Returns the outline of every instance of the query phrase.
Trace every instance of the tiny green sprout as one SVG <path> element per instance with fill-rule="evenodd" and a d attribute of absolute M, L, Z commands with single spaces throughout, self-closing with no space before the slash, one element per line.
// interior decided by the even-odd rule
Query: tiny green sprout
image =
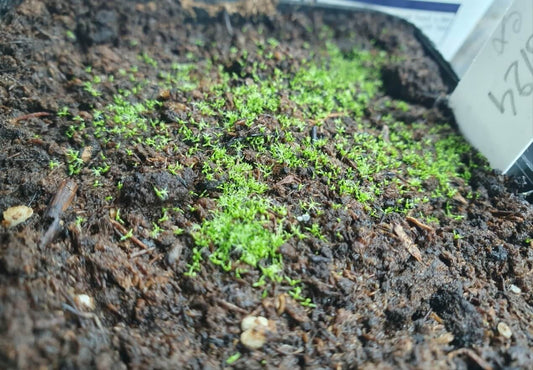
<path fill-rule="evenodd" d="M 162 200 L 166 200 L 168 197 L 168 192 L 166 188 L 159 189 L 155 186 L 153 186 L 153 189 L 157 197 L 161 199 Z"/>
<path fill-rule="evenodd" d="M 226 363 L 227 365 L 231 365 L 233 364 L 240 359 L 242 355 L 241 354 L 240 352 L 236 352 L 236 353 L 227 358 Z"/>
<path fill-rule="evenodd" d="M 69 107 L 65 106 L 63 106 L 57 113 L 57 115 L 61 117 L 65 117 L 69 115 L 70 114 L 69 109 Z"/>
<path fill-rule="evenodd" d="M 458 215 L 453 213 L 452 210 L 452 205 L 448 202 L 446 202 L 445 207 L 445 212 L 446 216 L 458 221 L 463 219 L 466 216 L 462 215 Z"/>
<path fill-rule="evenodd" d="M 158 219 L 158 221 L 159 223 L 164 222 L 169 220 L 168 209 L 169 208 L 162 208 L 162 217 Z"/>
<path fill-rule="evenodd" d="M 133 237 L 133 229 L 130 229 L 127 233 L 120 238 L 120 241 L 124 241 L 132 237 Z"/>
<path fill-rule="evenodd" d="M 270 46 L 275 47 L 279 45 L 279 41 L 273 38 L 269 38 L 268 37 L 267 42 Z"/>
<path fill-rule="evenodd" d="M 300 283 L 301 281 L 302 280 L 292 279 L 291 278 L 286 276 L 285 279 L 289 284 L 290 286 L 294 286 Z"/>
<path fill-rule="evenodd" d="M 117 185 L 117 189 L 120 191 L 123 187 L 123 185 L 124 185 L 122 181 L 118 181 Z"/>
<path fill-rule="evenodd" d="M 138 59 L 143 61 L 145 63 L 155 68 L 157 67 L 157 61 L 151 57 L 146 53 L 145 54 L 144 52 L 139 55 Z"/>
<path fill-rule="evenodd" d="M 455 230 L 453 230 L 453 236 L 454 240 L 457 240 L 463 238 L 463 237 L 460 233 Z"/>
<path fill-rule="evenodd" d="M 101 95 L 101 92 L 96 89 L 90 81 L 87 81 L 83 83 L 84 90 L 94 97 L 97 97 Z"/>
<path fill-rule="evenodd" d="M 113 200 L 113 196 L 106 196 L 105 199 L 105 201 L 109 202 Z"/>
<path fill-rule="evenodd" d="M 316 223 L 314 223 L 311 225 L 312 226 L 305 229 L 308 231 L 314 236 L 319 239 L 324 240 L 325 240 L 325 236 L 324 236 L 321 234 L 320 225 Z"/>
<path fill-rule="evenodd" d="M 124 224 L 124 220 L 121 219 L 120 214 L 120 208 L 118 209 L 117 210 L 115 214 L 115 221 L 120 222 L 118 223 Z"/>
<path fill-rule="evenodd" d="M 305 298 L 304 300 L 300 301 L 300 304 L 305 307 L 314 308 L 316 308 L 316 304 L 312 303 L 311 299 L 309 298 Z"/>
<path fill-rule="evenodd" d="M 79 174 L 82 168 L 84 163 L 82 159 L 81 160 L 80 155 L 78 151 L 72 149 L 68 149 L 65 154 L 67 159 L 69 175 Z"/>
<path fill-rule="evenodd" d="M 254 288 L 261 287 L 265 285 L 266 285 L 266 278 L 263 274 L 257 281 L 252 284 L 252 285 Z"/>
<path fill-rule="evenodd" d="M 75 41 L 76 39 L 76 37 L 73 31 L 69 30 L 67 30 L 66 33 L 67 40 L 68 39 L 72 41 Z"/>
<path fill-rule="evenodd" d="M 101 187 L 104 185 L 97 179 L 96 178 L 93 184 L 93 187 Z"/>
<path fill-rule="evenodd" d="M 300 240 L 306 239 L 307 237 L 301 230 L 300 225 L 292 225 L 290 226 L 291 230 L 291 234 L 298 238 Z"/>
<path fill-rule="evenodd" d="M 296 300 L 304 300 L 304 299 L 301 295 L 301 287 L 297 286 L 296 285 L 293 289 L 288 292 L 290 296 Z"/>
<path fill-rule="evenodd" d="M 60 166 L 60 163 L 59 162 L 54 160 L 50 160 L 49 163 L 49 168 L 52 170 Z"/>
<path fill-rule="evenodd" d="M 404 101 L 397 101 L 396 103 L 396 107 L 401 110 L 401 111 L 406 112 L 409 110 L 409 105 Z"/>
<path fill-rule="evenodd" d="M 77 122 L 82 122 L 85 120 L 79 115 L 77 115 L 72 118 L 72 119 Z"/>
<path fill-rule="evenodd" d="M 75 225 L 77 226 L 81 226 L 82 223 L 86 221 L 85 220 L 82 216 L 77 216 L 75 221 Z"/>
<path fill-rule="evenodd" d="M 182 168 L 183 170 L 183 166 L 177 162 L 175 163 L 177 164 L 172 164 L 167 167 L 168 172 L 174 175 L 178 175 L 178 173 Z"/>
<path fill-rule="evenodd" d="M 150 237 L 154 239 L 156 239 L 163 230 L 159 225 L 154 222 L 152 222 L 153 228 L 151 232 L 150 233 Z"/>
<path fill-rule="evenodd" d="M 86 67 L 85 70 L 86 73 L 91 73 L 92 71 L 92 65 L 91 67 L 90 65 Z"/>
<path fill-rule="evenodd" d="M 302 288 L 299 286 L 294 286 L 294 288 L 288 292 L 291 297 L 297 301 L 303 306 L 313 308 L 317 307 L 315 306 L 317 305 L 313 304 L 310 298 L 306 298 L 302 296 Z"/>

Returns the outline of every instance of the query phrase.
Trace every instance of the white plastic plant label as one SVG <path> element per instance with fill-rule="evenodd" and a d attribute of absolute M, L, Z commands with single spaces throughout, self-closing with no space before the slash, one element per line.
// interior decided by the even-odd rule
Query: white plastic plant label
<path fill-rule="evenodd" d="M 370 9 L 390 14 L 407 20 L 419 28 L 434 44 L 446 60 L 451 60 L 489 6 L 494 0 L 365 0 L 281 0 L 282 3 L 287 3 L 328 7 L 359 8 Z"/>
<path fill-rule="evenodd" d="M 492 35 L 487 41 L 450 97 L 450 104 L 460 128 L 465 137 L 479 150 L 484 154 L 494 168 L 515 175 L 524 175 L 530 184 L 533 184 L 532 172 L 533 166 L 533 2 L 529 0 L 515 0 L 510 6 Z"/>

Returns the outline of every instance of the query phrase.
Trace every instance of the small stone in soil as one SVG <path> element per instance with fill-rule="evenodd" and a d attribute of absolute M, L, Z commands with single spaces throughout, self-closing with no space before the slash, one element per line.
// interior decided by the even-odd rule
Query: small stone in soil
<path fill-rule="evenodd" d="M 33 212 L 32 208 L 22 205 L 20 206 L 14 206 L 9 208 L 3 212 L 4 219 L 2 222 L 2 226 L 9 228 L 13 227 L 25 221 L 32 216 Z"/>
<path fill-rule="evenodd" d="M 509 288 L 510 291 L 515 294 L 519 294 L 521 293 L 521 289 L 517 286 L 513 284 L 511 284 Z"/>
<path fill-rule="evenodd" d="M 244 318 L 241 323 L 241 329 L 244 331 L 241 335 L 241 343 L 246 347 L 250 349 L 258 349 L 264 345 L 266 341 L 266 335 L 267 331 L 274 331 L 274 324 L 264 317 L 260 316 L 251 316 L 251 315 Z"/>
<path fill-rule="evenodd" d="M 507 339 L 511 338 L 512 334 L 512 330 L 510 328 L 506 323 L 502 322 L 500 322 L 497 327 L 498 331 L 500 335 Z"/>

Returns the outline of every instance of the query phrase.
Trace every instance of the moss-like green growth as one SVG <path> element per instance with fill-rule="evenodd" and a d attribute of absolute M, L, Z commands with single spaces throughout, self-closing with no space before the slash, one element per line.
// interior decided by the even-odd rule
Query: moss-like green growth
<path fill-rule="evenodd" d="M 381 217 L 389 213 L 415 213 L 418 206 L 430 200 L 427 194 L 444 202 L 454 196 L 457 189 L 453 182 L 459 177 L 469 180 L 469 166 L 460 160 L 471 148 L 445 125 L 434 127 L 426 137 L 419 137 L 420 124 L 406 125 L 383 113 L 380 130 L 368 118 L 369 103 L 380 92 L 381 82 L 378 71 L 386 57 L 379 52 L 359 51 L 344 54 L 333 44 L 305 60 L 298 71 L 285 70 L 249 61 L 250 55 L 273 55 L 280 43 L 271 39 L 265 44 L 260 44 L 254 52 L 230 50 L 243 70 L 240 74 L 227 71 L 215 61 L 175 63 L 167 71 L 144 52 L 138 59 L 149 68 L 158 67 L 158 81 L 138 80 L 138 67 L 119 71 L 120 83 L 111 76 L 101 78 L 88 68 L 84 90 L 103 108 L 93 111 L 91 123 L 74 120 L 66 134 L 71 139 L 97 141 L 110 153 L 128 158 L 132 167 L 143 165 L 135 153 L 144 146 L 166 160 L 157 162 L 176 177 L 185 169 L 178 159 L 184 156 L 197 156 L 203 160 L 193 165 L 209 183 L 217 184 L 214 195 L 207 191 L 202 196 L 214 198 L 216 206 L 205 219 L 190 229 L 195 241 L 188 272 L 191 276 L 199 271 L 204 257 L 225 270 L 242 276 L 249 269 L 260 269 L 263 275 L 255 285 L 262 286 L 268 279 L 279 284 L 290 282 L 290 295 L 308 306 L 312 303 L 302 295 L 302 284 L 283 275 L 283 260 L 278 248 L 290 239 L 314 238 L 327 242 L 332 238 L 341 238 L 324 233 L 317 219 L 302 227 L 294 222 L 296 215 L 313 212 L 314 217 L 320 217 L 326 205 L 319 204 L 300 186 L 297 193 L 301 200 L 299 209 L 289 209 L 271 196 L 271 177 L 274 165 L 292 170 L 308 168 L 309 180 L 324 183 L 335 197 L 350 196 L 360 202 L 371 215 Z M 146 97 L 146 89 L 156 83 L 162 89 L 175 90 L 184 94 L 194 90 L 183 113 L 174 117 L 174 122 L 164 122 L 159 114 L 162 102 Z M 77 175 L 84 166 L 77 150 L 71 149 L 66 154 L 69 175 Z M 151 237 L 156 238 L 163 230 L 159 223 L 172 223 L 172 217 L 166 210 L 154 219 Z M 110 176 L 109 161 L 102 157 L 92 163 L 95 177 Z M 386 106 L 395 105 L 400 111 L 409 111 L 410 105 L 404 102 L 388 100 Z M 394 203 L 382 204 L 379 195 L 392 190 Z M 168 199 L 167 191 L 154 186 L 153 191 L 162 200 Z M 65 119 L 69 116 L 70 108 L 64 107 L 57 113 Z M 251 159 L 244 154 L 247 149 L 252 149 L 257 157 Z M 324 129 L 319 136 L 311 132 L 311 126 Z M 202 76 L 210 76 L 210 86 L 201 83 Z M 241 137 L 237 133 L 244 126 L 249 134 Z M 109 182 L 121 186 L 120 177 Z M 436 220 L 435 215 L 427 214 L 424 218 Z M 343 204 L 335 204 L 333 209 L 340 210 Z M 384 112 L 386 107 L 371 107 Z M 453 218 L 452 208 L 445 211 Z"/>

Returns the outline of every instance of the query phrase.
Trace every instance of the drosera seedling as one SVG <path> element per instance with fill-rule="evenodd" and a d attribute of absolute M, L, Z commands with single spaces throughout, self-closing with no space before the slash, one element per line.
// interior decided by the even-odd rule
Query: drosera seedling
<path fill-rule="evenodd" d="M 54 160 L 50 160 L 49 163 L 49 167 L 52 171 L 53 170 L 60 166 L 60 163 L 58 161 Z"/>
<path fill-rule="evenodd" d="M 119 239 L 121 240 L 119 241 L 124 241 L 133 237 L 133 229 L 131 229 Z"/>
<path fill-rule="evenodd" d="M 162 200 L 166 200 L 168 197 L 168 192 L 166 188 L 162 188 L 160 189 L 155 186 L 153 186 L 153 189 L 157 197 Z"/>

